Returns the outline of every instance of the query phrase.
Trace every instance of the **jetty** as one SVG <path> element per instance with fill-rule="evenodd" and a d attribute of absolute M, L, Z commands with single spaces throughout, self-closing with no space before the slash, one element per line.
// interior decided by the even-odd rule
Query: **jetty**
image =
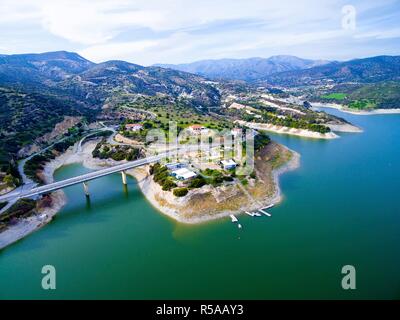
<path fill-rule="evenodd" d="M 262 209 L 261 209 L 258 211 L 269 217 L 271 217 L 271 214 L 267 212 Z"/>

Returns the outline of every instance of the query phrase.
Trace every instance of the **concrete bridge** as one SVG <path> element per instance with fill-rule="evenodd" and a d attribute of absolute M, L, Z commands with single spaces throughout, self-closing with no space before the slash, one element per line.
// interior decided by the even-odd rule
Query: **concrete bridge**
<path fill-rule="evenodd" d="M 63 188 L 81 183 L 83 183 L 84 190 L 86 195 L 89 195 L 88 184 L 86 182 L 115 173 L 121 172 L 123 184 L 127 184 L 126 175 L 126 171 L 130 169 L 157 162 L 165 158 L 170 157 L 178 152 L 192 152 L 198 150 L 204 150 L 220 146 L 220 144 L 212 144 L 214 145 L 202 146 L 196 145 L 179 148 L 171 149 L 154 156 L 152 156 L 107 168 L 60 181 L 29 189 L 22 188 L 22 190 L 13 191 L 0 197 L 0 202 L 6 202 L 15 201 L 22 198 L 29 198 L 52 192 Z"/>

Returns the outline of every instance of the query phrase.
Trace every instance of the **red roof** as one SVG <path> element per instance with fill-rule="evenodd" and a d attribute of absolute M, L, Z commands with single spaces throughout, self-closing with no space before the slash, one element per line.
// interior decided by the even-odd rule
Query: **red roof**
<path fill-rule="evenodd" d="M 203 129 L 204 127 L 200 125 L 193 125 L 189 128 L 196 129 Z"/>

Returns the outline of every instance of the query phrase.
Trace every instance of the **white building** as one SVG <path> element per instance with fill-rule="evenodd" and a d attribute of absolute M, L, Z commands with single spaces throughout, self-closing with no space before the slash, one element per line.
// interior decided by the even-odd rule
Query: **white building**
<path fill-rule="evenodd" d="M 203 126 L 199 125 L 193 125 L 188 127 L 189 132 L 196 135 L 199 135 L 203 133 L 204 134 L 208 133 L 208 129 Z"/>
<path fill-rule="evenodd" d="M 235 136 L 233 137 L 241 136 L 243 134 L 243 130 L 240 128 L 233 128 L 231 131 L 231 135 Z"/>
<path fill-rule="evenodd" d="M 136 124 L 128 124 L 125 126 L 126 130 L 137 132 L 135 131 L 139 131 L 143 129 L 143 125 L 139 123 L 134 123 Z"/>
<path fill-rule="evenodd" d="M 179 180 L 187 180 L 196 177 L 197 175 L 196 173 L 186 168 L 182 168 L 172 172 L 171 175 L 178 179 Z"/>
<path fill-rule="evenodd" d="M 237 165 L 232 159 L 228 160 L 222 160 L 221 163 L 222 167 L 226 170 L 229 170 L 234 169 L 238 166 Z"/>

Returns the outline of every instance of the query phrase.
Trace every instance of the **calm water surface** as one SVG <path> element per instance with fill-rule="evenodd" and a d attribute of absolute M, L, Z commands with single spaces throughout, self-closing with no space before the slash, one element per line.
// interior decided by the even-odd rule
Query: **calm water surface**
<path fill-rule="evenodd" d="M 273 139 L 301 153 L 301 168 L 280 178 L 285 200 L 271 211 L 272 217 L 253 218 L 246 216 L 238 217 L 244 229 L 240 230 L 227 219 L 194 226 L 180 224 L 158 213 L 142 196 L 134 179 L 130 178 L 127 190 L 122 187 L 120 175 L 108 176 L 90 183 L 91 199 L 87 202 L 80 185 L 64 189 L 69 201 L 53 222 L 39 231 L 0 252 L 0 298 L 131 298 L 135 299 L 216 298 L 237 299 L 305 298 L 342 299 L 365 298 L 400 298 L 400 115 L 354 116 L 328 110 L 362 127 L 365 131 L 360 134 L 342 134 L 340 139 L 329 141 L 317 141 L 272 134 Z M 357 290 L 348 292 L 341 289 L 341 267 L 348 264 L 355 265 L 357 272 Z M 48 264 L 55 265 L 57 272 L 57 290 L 49 292 L 41 289 L 41 267 Z M 70 165 L 56 171 L 56 180 L 62 179 L 89 171 L 80 165 Z"/>

